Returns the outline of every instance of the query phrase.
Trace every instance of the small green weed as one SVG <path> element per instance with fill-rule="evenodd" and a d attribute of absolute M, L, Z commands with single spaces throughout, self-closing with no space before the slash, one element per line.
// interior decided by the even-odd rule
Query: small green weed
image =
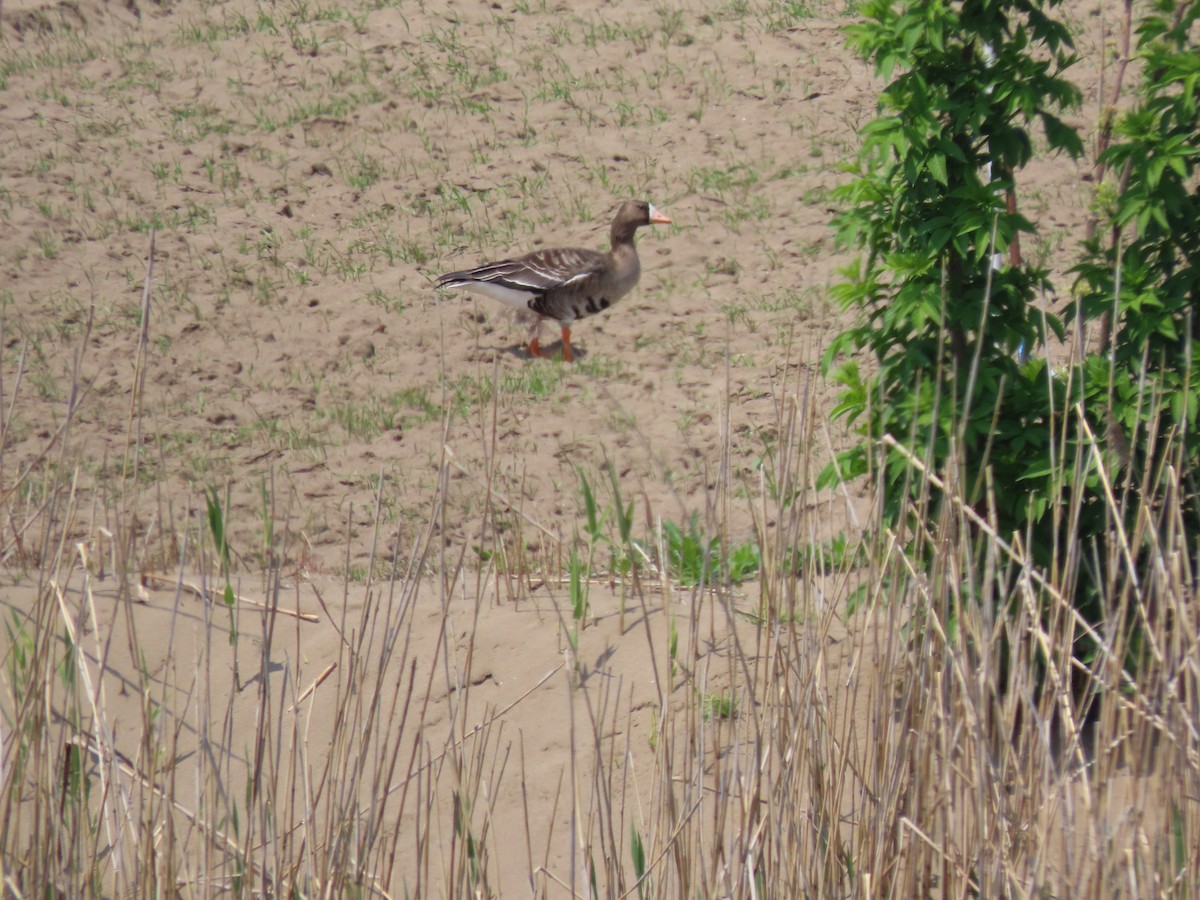
<path fill-rule="evenodd" d="M 693 514 L 686 530 L 673 521 L 662 522 L 662 534 L 666 556 L 665 563 L 671 577 L 683 585 L 690 586 L 718 582 L 741 583 L 757 576 L 761 561 L 761 551 L 757 543 L 747 542 L 723 549 L 719 537 L 707 537 L 700 529 L 697 515 Z"/>
<path fill-rule="evenodd" d="M 705 720 L 709 721 L 713 719 L 732 719 L 737 715 L 738 711 L 737 697 L 730 691 L 729 693 L 719 693 L 707 694 L 702 697 L 702 713 Z"/>

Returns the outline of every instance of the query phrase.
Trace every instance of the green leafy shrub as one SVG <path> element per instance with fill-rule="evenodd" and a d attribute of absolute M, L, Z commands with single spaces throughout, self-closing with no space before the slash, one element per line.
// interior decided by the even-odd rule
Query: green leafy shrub
<path fill-rule="evenodd" d="M 880 116 L 862 130 L 863 146 L 857 177 L 839 193 L 850 206 L 838 221 L 840 238 L 866 252 L 835 292 L 843 305 L 859 309 L 859 322 L 836 338 L 824 358 L 827 373 L 839 359 L 835 377 L 844 387 L 835 413 L 857 424 L 863 440 L 841 455 L 823 482 L 883 468 L 885 517 L 895 523 L 909 501 L 922 502 L 922 486 L 911 479 L 911 463 L 895 450 L 879 455 L 877 440 L 886 433 L 896 436 L 939 473 L 953 467 L 971 503 L 982 499 L 986 466 L 1000 483 L 1015 483 L 1027 476 L 1028 460 L 1045 452 L 1045 429 L 1029 429 L 1045 415 L 1044 378 L 1018 362 L 1018 349 L 1043 345 L 1047 329 L 1062 335 L 1058 319 L 1040 314 L 1034 301 L 1047 284 L 1044 270 L 1023 264 L 996 268 L 993 258 L 1011 250 L 1031 224 L 1006 200 L 1015 190 L 1015 175 L 1033 156 L 1029 125 L 1040 121 L 1051 149 L 1081 153 L 1080 138 L 1054 112 L 1078 102 L 1078 91 L 1060 75 L 1072 61 L 1068 30 L 1030 2 L 899 3 L 871 0 L 862 7 L 867 21 L 847 28 L 850 45 L 887 77 L 899 71 L 880 97 Z M 1023 498 L 1008 493 L 1002 516 L 1016 528 L 1035 512 Z M 868 373 L 849 355 L 868 350 L 875 364 Z"/>
<path fill-rule="evenodd" d="M 1091 496 L 1080 517 L 1079 534 L 1089 545 L 1120 529 L 1127 545 L 1122 555 L 1085 554 L 1082 583 L 1088 608 L 1097 605 L 1099 592 L 1131 585 L 1143 615 L 1155 615 L 1157 579 L 1146 561 L 1162 551 L 1144 536 L 1149 520 L 1169 533 L 1200 533 L 1196 478 L 1200 449 L 1200 372 L 1194 362 L 1194 341 L 1200 333 L 1200 172 L 1199 54 L 1191 36 L 1200 17 L 1200 2 L 1157 0 L 1139 23 L 1137 45 L 1143 73 L 1137 104 L 1113 123 L 1114 140 L 1098 159 L 1110 178 L 1099 188 L 1101 237 L 1089 240 L 1076 271 L 1078 303 L 1068 313 L 1082 327 L 1099 322 L 1100 343 L 1075 372 L 1079 421 L 1072 435 L 1078 459 L 1094 443 L 1106 469 L 1112 472 L 1114 499 L 1104 497 L 1091 472 L 1088 485 Z"/>
<path fill-rule="evenodd" d="M 843 388 L 835 412 L 854 424 L 861 439 L 822 473 L 822 483 L 868 474 L 879 483 L 884 526 L 900 530 L 937 521 L 948 490 L 1006 540 L 1019 543 L 1089 623 L 1100 621 L 1103 595 L 1145 590 L 1146 519 L 1173 513 L 1187 530 L 1200 526 L 1195 487 L 1200 381 L 1192 358 L 1200 287 L 1200 199 L 1197 194 L 1199 57 L 1192 39 L 1200 3 L 1157 0 L 1140 24 L 1138 46 L 1145 78 L 1137 107 L 1111 122 L 1115 139 L 1098 160 L 1111 177 L 1099 187 L 1101 236 L 1086 245 L 1065 319 L 1082 328 L 1099 321 L 1102 341 L 1075 365 L 1052 370 L 1040 352 L 1049 335 L 1065 336 L 1060 320 L 1037 302 L 1050 287 L 1046 272 L 1021 260 L 1018 237 L 1033 227 L 1017 210 L 1018 174 L 1034 154 L 1030 128 L 1040 124 L 1050 152 L 1082 153 L 1080 137 L 1057 113 L 1078 103 L 1079 93 L 1062 75 L 1073 61 L 1069 33 L 1051 16 L 1058 2 L 868 0 L 863 23 L 848 27 L 848 43 L 891 81 L 880 96 L 880 115 L 865 128 L 857 177 L 840 192 L 849 209 L 838 220 L 840 238 L 864 252 L 835 293 L 859 320 L 834 340 L 823 362 Z"/>

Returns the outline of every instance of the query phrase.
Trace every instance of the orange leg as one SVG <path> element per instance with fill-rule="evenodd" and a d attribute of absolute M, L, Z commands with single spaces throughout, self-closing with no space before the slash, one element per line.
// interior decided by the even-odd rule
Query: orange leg
<path fill-rule="evenodd" d="M 569 327 L 563 326 L 561 331 L 562 339 L 562 358 L 564 362 L 573 362 L 574 358 L 570 343 L 570 331 Z"/>
<path fill-rule="evenodd" d="M 528 346 L 528 351 L 531 356 L 536 357 L 544 356 L 540 348 L 538 338 L 534 337 L 530 342 Z"/>

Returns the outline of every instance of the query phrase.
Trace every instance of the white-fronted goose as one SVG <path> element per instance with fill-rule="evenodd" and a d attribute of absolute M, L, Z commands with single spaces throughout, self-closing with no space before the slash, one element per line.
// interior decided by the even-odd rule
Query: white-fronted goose
<path fill-rule="evenodd" d="M 635 229 L 646 225 L 671 223 L 671 219 L 644 201 L 627 201 L 619 209 L 611 225 L 611 249 L 608 253 L 572 248 L 547 249 L 439 276 L 435 285 L 441 288 L 462 288 L 486 295 L 516 309 L 533 313 L 528 349 L 531 356 L 544 356 L 538 341 L 544 320 L 554 320 L 561 326 L 563 361 L 573 361 L 570 340 L 570 326 L 575 320 L 606 310 L 631 291 L 640 277 L 640 265 L 634 241 Z"/>

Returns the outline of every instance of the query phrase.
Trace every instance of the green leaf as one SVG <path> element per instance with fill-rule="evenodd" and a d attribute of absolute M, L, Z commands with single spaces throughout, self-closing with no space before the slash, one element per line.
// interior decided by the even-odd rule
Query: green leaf
<path fill-rule="evenodd" d="M 631 825 L 631 856 L 635 875 L 638 881 L 642 880 L 646 873 L 646 860 L 645 849 L 639 834 L 635 825 Z"/>
<path fill-rule="evenodd" d="M 223 516 L 219 495 L 215 487 L 209 486 L 206 492 L 207 519 L 218 557 L 227 572 L 230 564 L 230 550 L 226 540 Z"/>
<path fill-rule="evenodd" d="M 594 545 L 603 538 L 603 525 L 607 515 L 601 517 L 598 513 L 598 508 L 588 480 L 582 469 L 577 468 L 577 474 L 580 480 L 584 503 L 586 524 L 585 522 L 585 530 Z"/>
<path fill-rule="evenodd" d="M 926 166 L 931 176 L 942 185 L 948 185 L 948 179 L 946 159 L 943 155 L 933 154 L 927 158 Z"/>
<path fill-rule="evenodd" d="M 574 620 L 577 624 L 582 623 L 586 616 L 587 606 L 587 594 L 582 580 L 583 564 L 574 545 L 572 545 L 569 562 L 569 593 L 572 606 Z"/>

